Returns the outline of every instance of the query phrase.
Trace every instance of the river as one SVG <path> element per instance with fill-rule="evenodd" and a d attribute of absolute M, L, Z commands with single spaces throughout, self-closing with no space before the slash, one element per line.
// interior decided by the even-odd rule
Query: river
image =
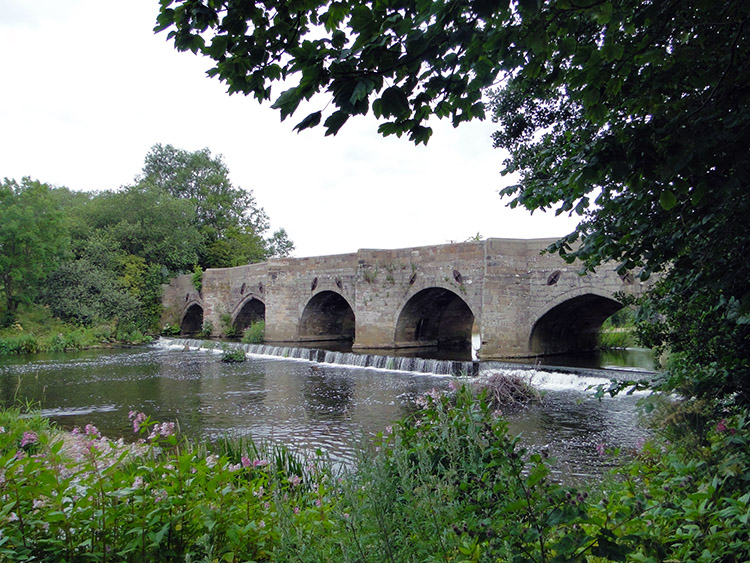
<path fill-rule="evenodd" d="M 395 370 L 392 362 L 385 367 L 365 367 L 313 361 L 288 357 L 295 354 L 274 352 L 283 357 L 252 353 L 244 363 L 224 364 L 217 350 L 198 348 L 199 342 L 164 338 L 151 346 L 133 348 L 0 358 L 0 401 L 6 405 L 28 400 L 41 408 L 43 413 L 64 429 L 93 424 L 107 436 L 133 438 L 127 412 L 140 409 L 158 421 L 177 421 L 182 432 L 193 438 L 213 440 L 222 436 L 250 436 L 257 441 L 277 441 L 306 452 L 321 450 L 336 462 L 346 464 L 352 460 L 357 442 L 369 438 L 412 410 L 408 399 L 435 389 L 445 390 L 454 379 L 449 375 Z M 599 454 L 602 447 L 633 451 L 647 434 L 637 420 L 637 395 L 595 400 L 586 387 L 606 382 L 612 373 L 592 371 L 584 375 L 566 371 L 555 371 L 481 362 L 479 378 L 498 372 L 522 374 L 544 394 L 542 404 L 505 412 L 512 434 L 518 434 L 529 448 L 547 448 L 557 461 L 554 471 L 571 479 L 587 479 L 618 463 L 617 457 Z M 473 381 L 472 377 L 458 377 L 459 381 Z"/>

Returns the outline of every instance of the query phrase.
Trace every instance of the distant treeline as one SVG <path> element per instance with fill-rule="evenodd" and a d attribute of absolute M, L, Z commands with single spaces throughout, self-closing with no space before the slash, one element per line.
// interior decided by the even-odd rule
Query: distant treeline
<path fill-rule="evenodd" d="M 144 167 L 132 184 L 119 189 L 88 193 L 49 185 L 26 177 L 18 181 L 5 178 L 0 189 L 0 328 L 16 325 L 20 306 L 31 304 L 46 306 L 55 317 L 84 328 L 107 324 L 114 333 L 156 332 L 161 312 L 161 285 L 174 275 L 214 267 L 229 267 L 287 255 L 295 248 L 283 229 L 269 234 L 269 219 L 250 191 L 233 186 L 221 156 L 213 156 L 208 149 L 191 152 L 157 144 L 146 155 Z"/>

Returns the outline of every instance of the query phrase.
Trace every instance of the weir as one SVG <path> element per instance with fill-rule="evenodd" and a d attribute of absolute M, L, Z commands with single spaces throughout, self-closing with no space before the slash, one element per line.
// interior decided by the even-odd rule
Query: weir
<path fill-rule="evenodd" d="M 455 361 L 356 353 L 348 352 L 336 352 L 313 348 L 268 345 L 264 344 L 250 344 L 186 338 L 160 338 L 159 346 L 187 349 L 198 349 L 220 351 L 224 349 L 243 350 L 246 355 L 304 360 L 316 363 L 377 369 L 439 375 L 462 376 L 476 376 L 479 372 L 479 361 Z"/>

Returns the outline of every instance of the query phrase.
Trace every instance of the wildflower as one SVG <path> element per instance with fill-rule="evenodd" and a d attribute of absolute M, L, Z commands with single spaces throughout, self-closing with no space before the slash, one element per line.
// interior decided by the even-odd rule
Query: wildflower
<path fill-rule="evenodd" d="M 0 433 L 5 433 L 6 431 L 4 426 L 0 426 Z"/>
<path fill-rule="evenodd" d="M 269 461 L 264 459 L 257 459 L 252 462 L 253 467 L 261 467 L 269 465 Z"/>
<path fill-rule="evenodd" d="M 638 452 L 644 451 L 643 450 L 646 441 L 644 437 L 640 437 L 636 440 L 635 447 Z"/>
<path fill-rule="evenodd" d="M 33 509 L 37 509 L 45 507 L 46 505 L 45 501 L 41 499 L 34 499 L 32 505 Z"/>
<path fill-rule="evenodd" d="M 249 457 L 245 456 L 242 456 L 241 458 L 241 462 L 243 467 L 249 467 L 252 463 L 252 462 Z"/>
<path fill-rule="evenodd" d="M 15 512 L 11 512 L 8 518 L 9 523 L 10 522 L 14 522 L 19 521 L 19 517 L 18 516 Z"/>
<path fill-rule="evenodd" d="M 257 490 L 252 493 L 257 497 L 260 498 L 263 496 L 264 492 L 264 488 L 265 487 L 261 486 Z"/>
<path fill-rule="evenodd" d="M 218 461 L 219 457 L 215 454 L 211 454 L 206 457 L 206 465 L 210 468 L 211 468 L 215 467 Z"/>
<path fill-rule="evenodd" d="M 259 527 L 261 528 L 265 528 L 265 524 L 264 520 L 260 520 L 258 524 Z"/>
<path fill-rule="evenodd" d="M 136 488 L 142 488 L 144 485 L 144 481 L 142 477 L 140 476 L 136 476 L 133 483 L 133 487 Z"/>
<path fill-rule="evenodd" d="M 270 508 L 270 502 L 267 501 L 263 503 L 264 509 L 269 510 Z"/>
<path fill-rule="evenodd" d="M 230 472 L 236 472 L 243 468 L 241 463 L 236 463 L 238 464 L 228 464 L 226 469 Z"/>
<path fill-rule="evenodd" d="M 600 443 L 596 445 L 596 450 L 598 454 L 598 455 L 603 456 L 605 453 L 605 445 L 604 443 Z"/>
<path fill-rule="evenodd" d="M 140 432 L 142 424 L 146 421 L 147 417 L 144 412 L 140 412 L 130 411 L 129 416 L 132 420 L 133 426 L 133 431 L 136 433 Z"/>
<path fill-rule="evenodd" d="M 14 457 L 15 457 L 16 460 L 20 460 L 24 458 L 26 456 L 26 452 L 23 450 L 17 450 L 17 451 Z"/>
<path fill-rule="evenodd" d="M 301 482 L 301 478 L 297 475 L 293 475 L 289 480 L 289 483 L 293 486 L 298 486 Z"/>
<path fill-rule="evenodd" d="M 38 436 L 35 432 L 31 431 L 24 432 L 22 440 L 20 445 L 22 448 L 28 445 L 34 444 L 38 442 Z"/>
<path fill-rule="evenodd" d="M 391 425 L 387 425 L 389 426 L 386 426 L 384 434 L 387 436 L 388 435 L 392 434 L 393 430 L 393 428 Z"/>
<path fill-rule="evenodd" d="M 159 423 L 155 424 L 148 438 L 152 440 L 160 436 L 166 438 L 167 438 L 173 435 L 175 430 L 175 422 L 165 422 L 160 424 Z"/>
<path fill-rule="evenodd" d="M 92 437 L 99 437 L 100 435 L 99 431 L 95 426 L 91 424 L 87 424 L 84 429 L 86 435 Z"/>
<path fill-rule="evenodd" d="M 300 508 L 297 506 L 295 506 L 293 510 L 294 514 L 300 514 Z"/>
<path fill-rule="evenodd" d="M 454 392 L 457 391 L 458 387 L 457 383 L 455 381 L 451 380 L 448 385 L 450 391 Z"/>

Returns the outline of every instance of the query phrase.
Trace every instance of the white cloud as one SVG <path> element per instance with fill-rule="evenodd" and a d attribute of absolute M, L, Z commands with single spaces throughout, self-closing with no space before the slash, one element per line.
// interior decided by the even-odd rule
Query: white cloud
<path fill-rule="evenodd" d="M 112 189 L 130 183 L 141 168 L 146 151 L 156 142 L 190 150 L 206 147 L 225 158 L 235 184 L 254 191 L 258 203 L 266 209 L 274 228 L 285 227 L 296 244 L 298 256 L 352 252 L 359 248 L 393 248 L 444 243 L 473 236 L 522 238 L 564 235 L 575 226 L 572 219 L 507 209 L 496 193 L 507 181 L 500 176 L 502 154 L 491 148 L 492 123 L 474 122 L 455 129 L 440 121 L 427 147 L 414 147 L 406 138 L 380 138 L 373 119 L 351 119 L 336 137 L 324 137 L 322 128 L 295 134 L 291 128 L 303 115 L 280 123 L 278 113 L 250 98 L 226 95 L 224 85 L 203 75 L 210 62 L 189 53 L 177 53 L 164 35 L 151 32 L 159 6 L 156 0 L 132 0 L 126 4 L 107 0 L 0 0 L 0 69 L 5 83 L 0 95 L 0 156 L 0 176 L 19 178 L 25 175 L 80 190 Z"/>

